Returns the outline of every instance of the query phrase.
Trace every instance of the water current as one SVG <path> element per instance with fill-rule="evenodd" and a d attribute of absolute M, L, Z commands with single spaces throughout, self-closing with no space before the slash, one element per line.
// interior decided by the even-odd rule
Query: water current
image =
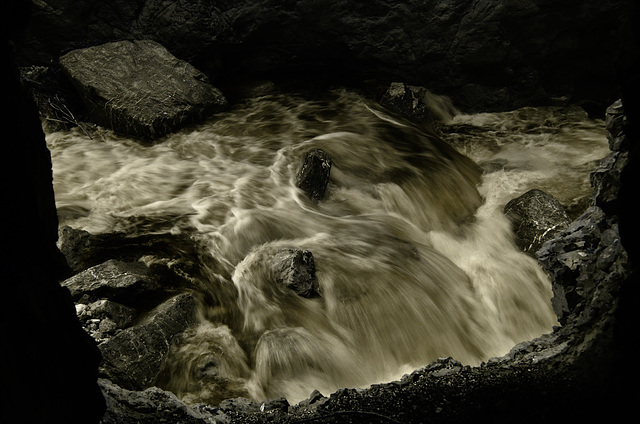
<path fill-rule="evenodd" d="M 437 126 L 440 136 L 405 122 L 355 93 L 339 89 L 317 99 L 295 94 L 275 94 L 247 100 L 205 122 L 148 145 L 99 128 L 90 137 L 78 129 L 47 133 L 47 143 L 52 155 L 55 193 L 61 224 L 95 233 L 121 231 L 135 234 L 159 232 L 189 235 L 201 248 L 199 290 L 216 300 L 199 311 L 200 321 L 170 353 L 163 385 L 186 401 L 215 403 L 227 397 L 245 396 L 257 400 L 284 396 L 291 402 L 301 401 L 315 389 L 326 395 L 342 387 L 361 387 L 398 378 L 440 357 L 451 356 L 465 364 L 477 365 L 489 358 L 505 354 L 514 344 L 548 333 L 557 322 L 551 306 L 551 284 L 534 259 L 518 251 L 502 209 L 509 200 L 532 188 L 543 189 L 576 211 L 590 191 L 588 175 L 608 152 L 603 121 L 590 119 L 580 108 L 527 108 L 505 113 L 456 114 Z M 268 261 L 282 247 L 306 249 L 313 253 L 321 297 L 308 299 L 275 285 Z M 319 147 L 332 157 L 333 165 L 325 199 L 311 202 L 294 182 L 306 151 Z"/>

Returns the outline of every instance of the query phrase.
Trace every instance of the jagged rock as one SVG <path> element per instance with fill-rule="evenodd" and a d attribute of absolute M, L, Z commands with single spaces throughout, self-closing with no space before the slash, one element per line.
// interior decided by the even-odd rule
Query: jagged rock
<path fill-rule="evenodd" d="M 155 139 L 223 109 L 227 102 L 222 93 L 210 84 L 206 76 L 188 63 L 176 58 L 157 42 L 148 40 L 135 40 L 107 43 L 102 45 L 71 51 L 60 58 L 60 65 L 79 93 L 93 122 L 123 134 L 143 139 Z"/>
<path fill-rule="evenodd" d="M 195 300 L 191 294 L 181 294 L 166 301 L 153 310 L 143 323 L 126 329 L 108 340 L 99 345 L 103 358 L 101 366 L 101 373 L 119 385 L 131 389 L 140 390 L 152 386 L 160 372 L 164 360 L 170 348 L 173 337 L 183 332 L 195 323 Z"/>
<path fill-rule="evenodd" d="M 512 223 L 516 244 L 525 252 L 532 255 L 541 247 L 544 242 L 552 238 L 558 232 L 567 226 L 570 221 L 564 208 L 559 201 L 549 194 L 537 189 L 532 189 L 507 203 L 504 209 L 504 213 Z"/>
<path fill-rule="evenodd" d="M 273 267 L 277 283 L 282 285 L 293 291 L 301 297 L 310 298 L 319 296 L 319 287 L 315 272 L 316 272 L 314 259 L 313 255 L 310 251 L 297 249 L 281 249 L 275 253 L 273 260 Z"/>
<path fill-rule="evenodd" d="M 394 82 L 390 86 L 380 100 L 380 104 L 394 112 L 419 123 L 430 123 L 436 121 L 448 121 L 455 115 L 456 111 L 445 99 L 434 95 L 424 87 L 412 86 L 399 82 Z"/>
<path fill-rule="evenodd" d="M 606 121 L 607 137 L 611 152 L 608 156 L 601 160 L 598 166 L 590 175 L 590 181 L 594 191 L 590 205 L 599 207 L 611 214 L 617 214 L 617 202 L 620 185 L 620 180 L 623 170 L 627 165 L 629 161 L 628 143 L 626 135 L 624 131 L 627 121 L 622 103 L 619 99 L 606 110 Z"/>
<path fill-rule="evenodd" d="M 538 261 L 551 277 L 554 294 L 552 304 L 560 323 L 564 324 L 570 314 L 577 314 L 593 296 L 598 285 L 610 279 L 622 280 L 628 276 L 627 255 L 621 243 L 616 220 L 606 215 L 599 207 L 590 207 L 585 213 L 560 232 L 551 240 L 545 243 L 537 253 Z M 614 283 L 620 284 L 621 280 Z"/>
<path fill-rule="evenodd" d="M 149 268 L 142 262 L 125 262 L 114 260 L 110 260 L 90 268 L 60 283 L 69 290 L 74 301 L 77 302 L 84 297 L 84 300 L 94 301 L 104 298 L 130 306 L 135 306 L 140 303 L 147 303 L 148 298 L 157 298 L 163 291 L 162 287 L 150 276 Z"/>
<path fill-rule="evenodd" d="M 118 303 L 110 301 L 105 298 L 89 304 L 76 303 L 76 312 L 79 320 L 87 332 L 96 340 L 101 341 L 107 335 L 112 335 L 116 330 L 130 327 L 134 322 L 139 311 Z"/>
<path fill-rule="evenodd" d="M 192 239 L 187 236 L 183 236 L 166 233 L 158 233 L 139 235 L 130 235 L 118 232 L 112 233 L 92 234 L 86 231 L 64 226 L 59 231 L 59 247 L 67 262 L 73 275 L 110 260 L 117 260 L 123 262 L 137 262 L 145 258 L 155 258 L 148 264 L 150 274 L 157 280 L 162 287 L 176 289 L 187 287 L 192 283 L 188 275 L 196 275 L 199 263 L 196 245 Z"/>
<path fill-rule="evenodd" d="M 326 190 L 329 180 L 332 163 L 331 157 L 327 153 L 320 149 L 312 149 L 306 153 L 303 164 L 297 176 L 297 186 L 302 189 L 311 200 L 318 201 L 324 198 Z"/>
<path fill-rule="evenodd" d="M 178 399 L 175 394 L 156 387 L 148 388 L 142 391 L 134 391 L 123 388 L 107 379 L 99 379 L 98 383 L 110 407 L 102 418 L 101 424 L 146 424 L 169 423 L 194 424 L 208 424 L 228 422 L 223 414 L 217 412 L 215 408 L 203 405 L 188 405 Z"/>

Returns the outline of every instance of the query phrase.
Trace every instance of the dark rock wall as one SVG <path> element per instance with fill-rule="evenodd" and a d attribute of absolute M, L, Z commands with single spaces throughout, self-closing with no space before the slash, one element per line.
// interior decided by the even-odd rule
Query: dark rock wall
<path fill-rule="evenodd" d="M 399 80 L 452 96 L 457 105 L 467 111 L 492 109 L 503 110 L 539 103 L 564 103 L 570 101 L 600 112 L 621 95 L 615 91 L 613 62 L 623 40 L 620 25 L 626 18 L 625 8 L 630 0 L 538 0 L 534 1 L 502 0 L 477 1 L 473 0 L 387 1 L 350 2 L 326 0 L 248 0 L 211 2 L 202 0 L 166 2 L 158 0 L 73 1 L 69 0 L 35 1 L 33 21 L 19 46 L 21 65 L 48 64 L 69 49 L 115 40 L 149 38 L 160 42 L 175 55 L 207 73 L 215 84 L 238 76 L 249 77 L 310 80 L 360 84 L 369 79 L 374 88 Z"/>
<path fill-rule="evenodd" d="M 62 288 L 58 282 L 68 268 L 56 245 L 58 224 L 52 182 L 51 161 L 36 108 L 21 87 L 10 41 L 26 22 L 28 11 L 22 7 L 24 3 L 15 1 L 4 1 L 0 10 L 0 24 L 3 36 L 0 55 L 3 77 L 1 81 L 6 106 L 0 115 L 2 119 L 4 164 L 2 177 L 3 240 L 0 317 L 0 423 L 97 423 L 105 409 L 105 401 L 97 384 L 97 367 L 100 356 L 96 346 L 80 326 L 68 291 Z"/>

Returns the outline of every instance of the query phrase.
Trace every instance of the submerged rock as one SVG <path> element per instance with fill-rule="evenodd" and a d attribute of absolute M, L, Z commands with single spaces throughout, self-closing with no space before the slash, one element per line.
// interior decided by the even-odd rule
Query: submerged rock
<path fill-rule="evenodd" d="M 60 65 L 79 93 L 92 121 L 100 125 L 126 135 L 143 139 L 155 139 L 222 109 L 228 103 L 221 92 L 210 84 L 206 76 L 188 63 L 178 59 L 157 42 L 146 40 L 114 42 L 69 52 L 60 58 Z"/>
<path fill-rule="evenodd" d="M 302 189 L 311 200 L 318 201 L 324 198 L 329 179 L 332 162 L 331 158 L 327 153 L 320 149 L 311 149 L 305 156 L 303 164 L 297 176 L 297 186 Z"/>
<path fill-rule="evenodd" d="M 273 267 L 275 274 L 277 283 L 282 285 L 293 291 L 301 297 L 310 298 L 319 296 L 319 287 L 315 272 L 316 272 L 314 259 L 313 255 L 310 251 L 297 249 L 282 249 L 277 251 L 274 257 Z"/>
<path fill-rule="evenodd" d="M 173 338 L 187 329 L 195 323 L 195 300 L 191 294 L 181 294 L 168 300 L 153 310 L 143 323 L 125 330 L 99 345 L 103 358 L 100 369 L 101 373 L 117 384 L 130 389 L 140 390 L 149 387 L 154 384 L 161 371 L 162 364 L 169 351 Z"/>
<path fill-rule="evenodd" d="M 537 189 L 532 189 L 507 203 L 504 209 L 504 213 L 512 223 L 516 244 L 526 253 L 533 255 L 542 245 L 546 241 L 550 239 L 569 224 L 570 220 L 564 208 L 557 199 L 549 194 Z"/>

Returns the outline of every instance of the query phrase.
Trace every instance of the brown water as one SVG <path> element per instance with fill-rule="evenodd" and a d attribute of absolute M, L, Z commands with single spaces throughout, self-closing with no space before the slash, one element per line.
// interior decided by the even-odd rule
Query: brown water
<path fill-rule="evenodd" d="M 476 365 L 493 356 L 501 356 L 517 343 L 549 332 L 557 322 L 550 303 L 550 283 L 535 261 L 515 248 L 508 223 L 501 211 L 507 201 L 534 187 L 548 191 L 569 206 L 589 194 L 588 174 L 608 151 L 603 122 L 591 120 L 579 109 L 533 108 L 498 114 L 457 115 L 442 129 L 445 142 L 393 117 L 354 93 L 336 90 L 320 101 L 293 95 L 274 95 L 253 99 L 196 127 L 165 137 L 161 142 L 148 146 L 101 129 L 90 138 L 78 130 L 48 134 L 47 141 L 53 157 L 55 193 L 62 224 L 96 233 L 114 231 L 137 233 L 156 231 L 188 234 L 204 246 L 200 289 L 219 301 L 215 307 L 202 308 L 200 322 L 171 353 L 163 385 L 188 402 L 216 402 L 227 397 L 244 396 L 259 400 L 283 396 L 293 403 L 305 398 L 316 388 L 326 395 L 341 387 L 360 387 L 397 378 L 440 357 L 451 356 L 465 364 Z M 322 296 L 308 300 L 276 285 L 268 266 L 271 255 L 281 247 L 303 248 L 313 252 Z M 326 198 L 315 205 L 293 183 L 305 152 L 317 146 L 331 155 L 333 166 Z"/>

